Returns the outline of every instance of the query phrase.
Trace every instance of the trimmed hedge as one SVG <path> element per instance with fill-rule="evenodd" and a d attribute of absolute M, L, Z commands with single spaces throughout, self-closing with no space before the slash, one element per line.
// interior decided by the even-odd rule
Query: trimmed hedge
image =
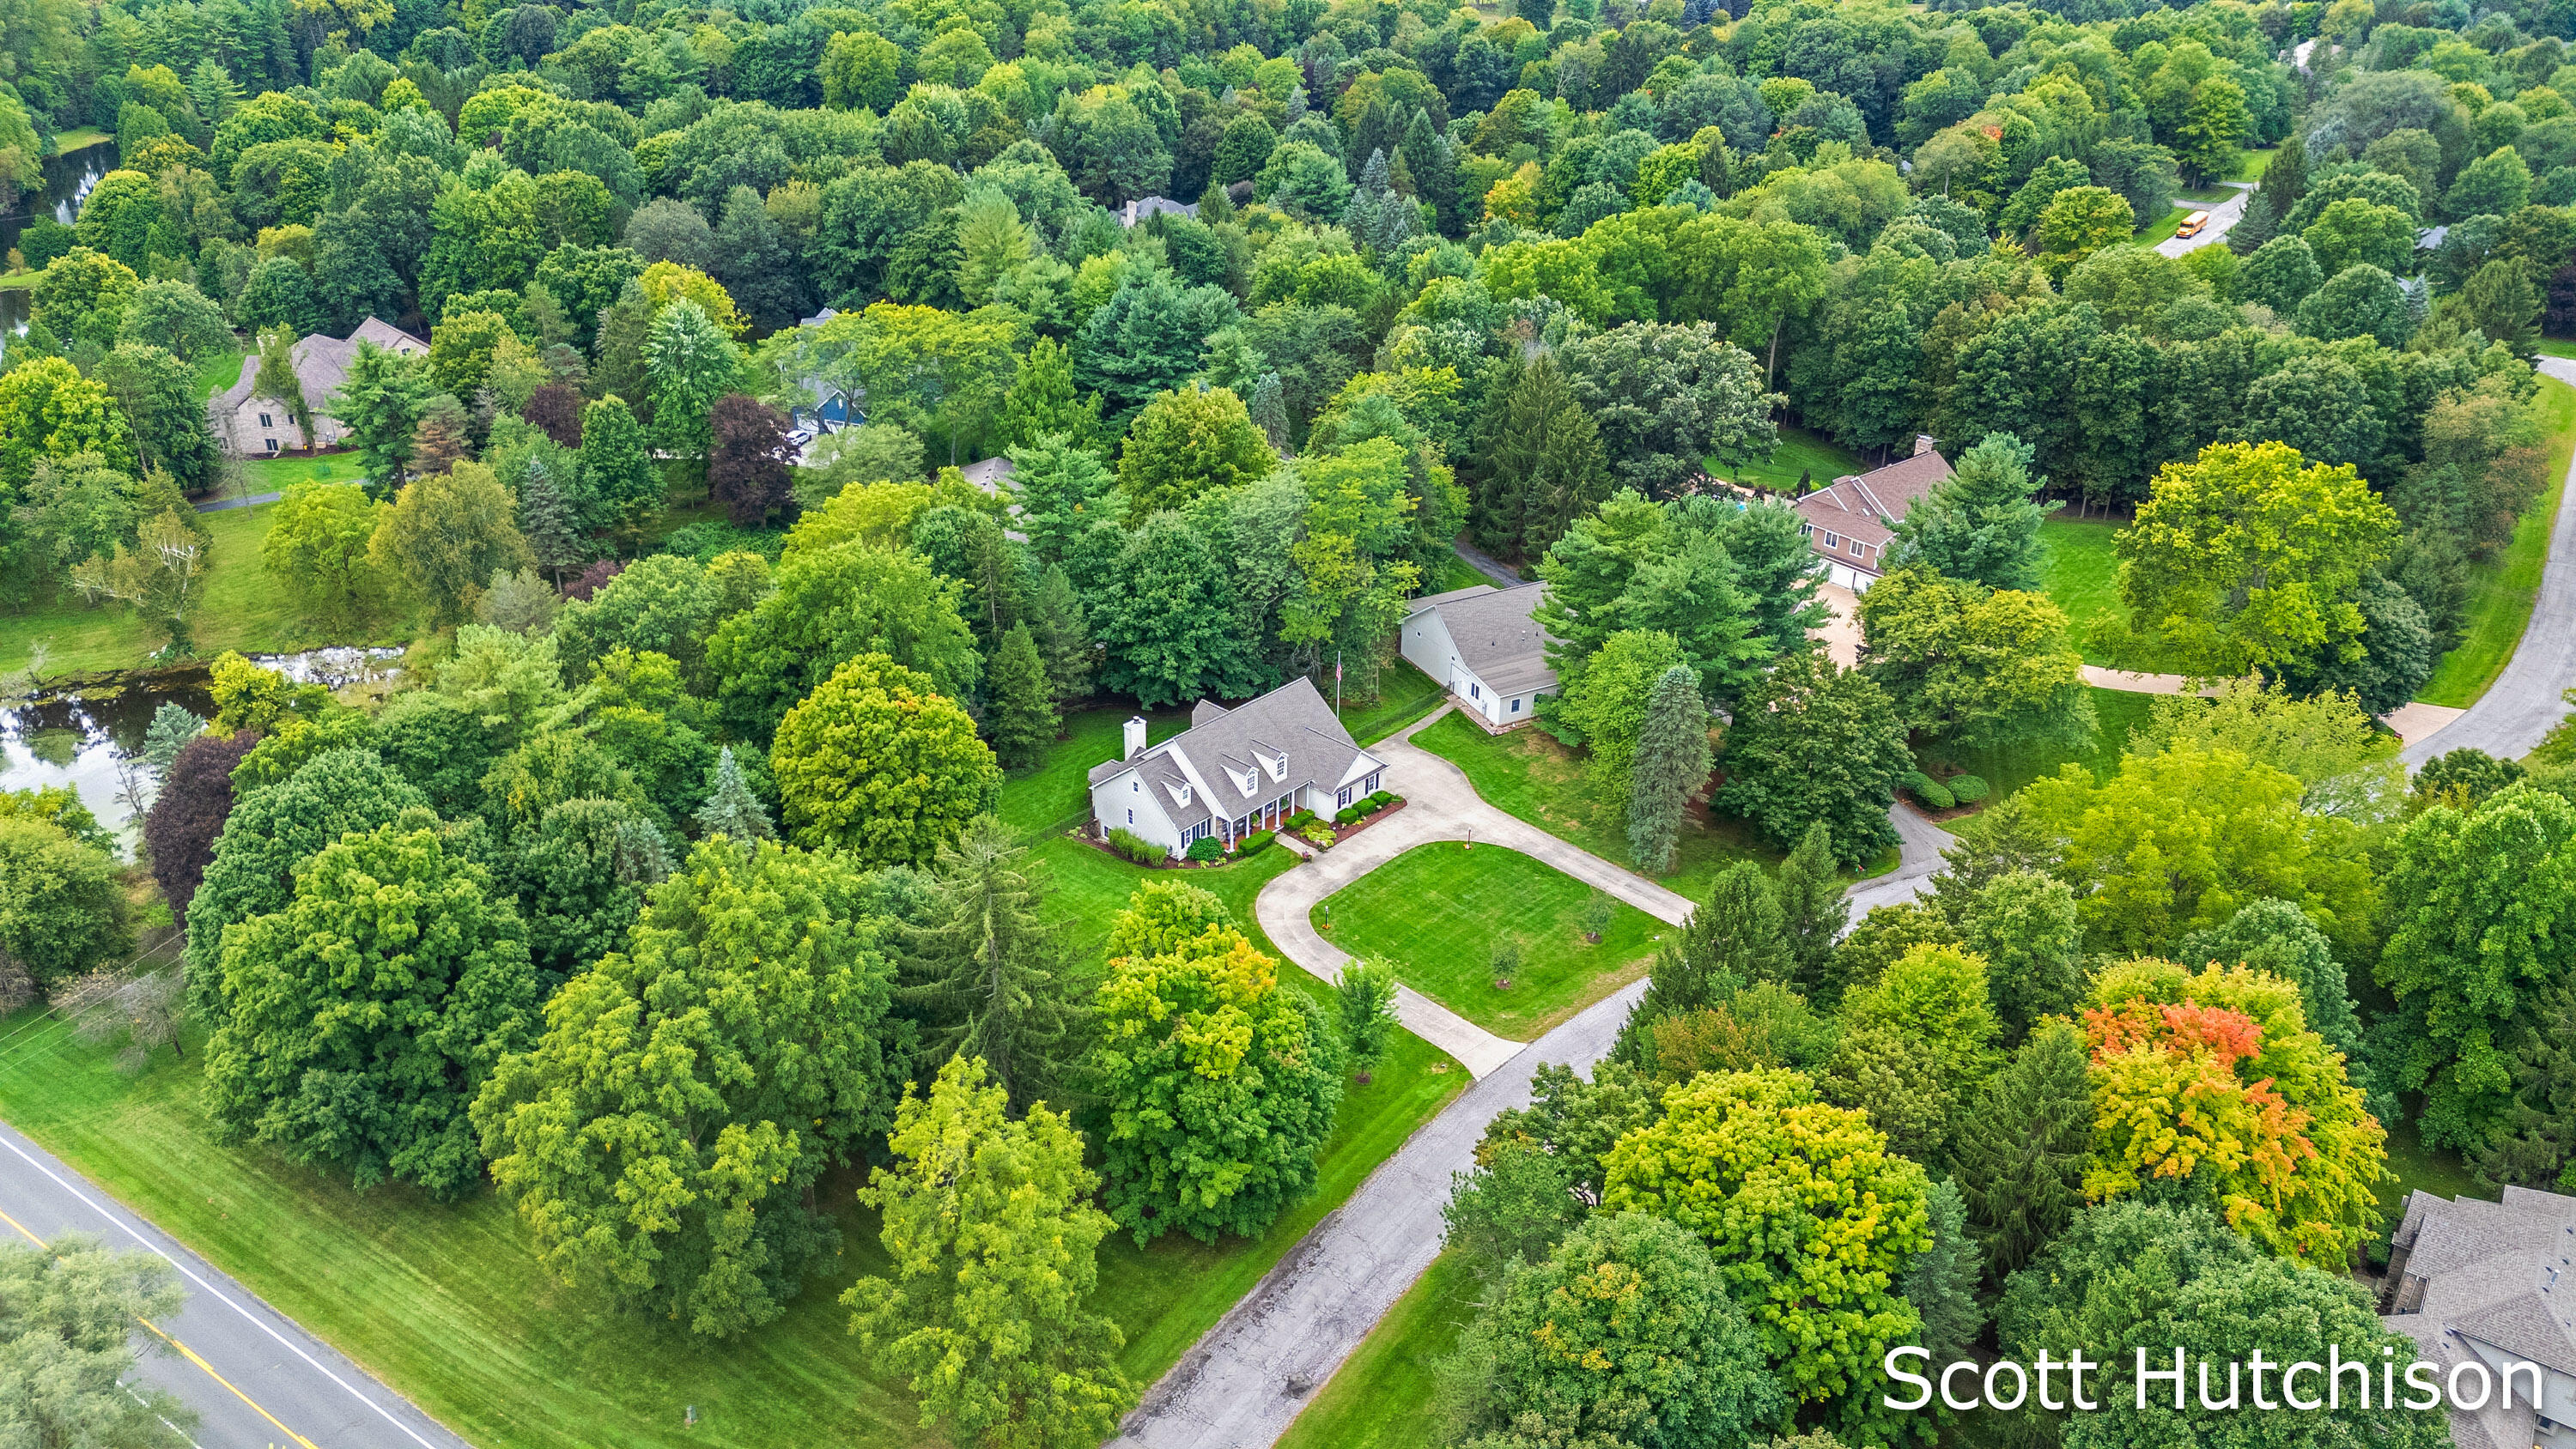
<path fill-rule="evenodd" d="M 1965 804 L 1984 799 L 1990 792 L 1990 786 L 1981 777 L 1962 773 L 1944 782 L 1946 787 L 1956 802 Z"/>
<path fill-rule="evenodd" d="M 1123 828 L 1112 828 L 1107 834 L 1106 843 L 1113 852 L 1141 866 L 1154 866 L 1165 863 L 1170 853 L 1163 847 Z"/>
<path fill-rule="evenodd" d="M 1942 810 L 1951 808 L 1957 803 L 1951 791 L 1927 775 L 1917 771 L 1904 775 L 1900 783 L 1917 801 L 1928 808 Z"/>
<path fill-rule="evenodd" d="M 1249 856 L 1269 847 L 1275 838 L 1274 832 L 1263 830 L 1249 832 L 1239 840 L 1236 847 L 1236 854 L 1239 858 Z"/>

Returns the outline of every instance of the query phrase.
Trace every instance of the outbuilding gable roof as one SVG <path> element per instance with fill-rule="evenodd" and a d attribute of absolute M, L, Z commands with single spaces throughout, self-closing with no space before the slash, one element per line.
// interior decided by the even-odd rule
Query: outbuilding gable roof
<path fill-rule="evenodd" d="M 1533 617 L 1545 594 L 1544 584 L 1528 584 L 1506 590 L 1483 584 L 1415 599 L 1407 618 L 1437 612 L 1462 663 L 1489 688 L 1507 697 L 1534 690 L 1543 692 L 1555 689 L 1556 673 L 1545 661 L 1546 634 Z"/>

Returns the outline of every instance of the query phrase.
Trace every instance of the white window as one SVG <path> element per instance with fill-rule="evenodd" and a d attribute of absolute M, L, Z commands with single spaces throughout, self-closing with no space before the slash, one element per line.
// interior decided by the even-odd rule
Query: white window
<path fill-rule="evenodd" d="M 1481 699 L 1481 687 L 1479 683 L 1471 681 L 1470 689 L 1471 699 Z"/>
<path fill-rule="evenodd" d="M 1363 792 L 1373 795 L 1379 791 L 1381 782 L 1381 774 L 1374 773 L 1363 782 Z"/>
<path fill-rule="evenodd" d="M 273 438 L 265 439 L 265 451 L 271 453 L 275 453 L 279 451 L 279 443 L 277 439 Z"/>
<path fill-rule="evenodd" d="M 1127 822 L 1130 826 L 1135 822 L 1134 811 L 1130 809 L 1126 811 L 1127 818 Z"/>
<path fill-rule="evenodd" d="M 1131 779 L 1131 793 L 1140 793 L 1141 785 L 1139 781 Z"/>
<path fill-rule="evenodd" d="M 1516 697 L 1510 702 L 1510 712 L 1516 714 L 1521 710 L 1523 701 Z"/>
<path fill-rule="evenodd" d="M 1841 545 L 1842 539 L 1837 533 L 1827 532 L 1825 536 L 1825 547 L 1827 551 L 1833 551 Z"/>
<path fill-rule="evenodd" d="M 1864 555 L 1864 547 L 1858 539 L 1853 539 L 1848 542 L 1848 552 L 1856 557 Z"/>
<path fill-rule="evenodd" d="M 1811 536 L 1815 531 L 1813 523 L 1801 522 L 1800 529 L 1802 538 Z"/>
<path fill-rule="evenodd" d="M 1336 801 L 1337 807 L 1347 807 L 1352 802 L 1353 792 L 1351 787 L 1345 786 L 1338 789 Z"/>
<path fill-rule="evenodd" d="M 262 412 L 258 416 L 259 427 L 269 428 L 274 426 L 271 414 Z"/>

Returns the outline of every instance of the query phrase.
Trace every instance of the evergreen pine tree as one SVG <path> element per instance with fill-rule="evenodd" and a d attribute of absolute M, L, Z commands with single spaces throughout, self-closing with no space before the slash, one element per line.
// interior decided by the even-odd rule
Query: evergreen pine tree
<path fill-rule="evenodd" d="M 1052 697 L 1060 707 L 1089 698 L 1096 651 L 1079 596 L 1062 567 L 1051 564 L 1041 577 L 1034 604 L 1035 641 L 1049 681 Z"/>
<path fill-rule="evenodd" d="M 2295 129 L 2275 151 L 2266 168 L 2259 187 L 2260 194 L 2268 199 L 2276 218 L 2288 218 L 2309 190 L 2308 168 L 2302 136 Z"/>
<path fill-rule="evenodd" d="M 1975 1242 L 1968 1232 L 1963 1198 L 1954 1180 L 1935 1179 L 1926 1203 L 1932 1239 L 1930 1246 L 1912 1259 L 1898 1285 L 1900 1294 L 1919 1312 L 1922 1334 L 1912 1342 L 1930 1350 L 1933 1363 L 1946 1363 L 1967 1357 L 1983 1316 L 1975 1295 L 1983 1264 Z"/>
<path fill-rule="evenodd" d="M 1717 876 L 1708 903 L 1695 909 L 1684 924 L 1679 941 L 1660 944 L 1647 990 L 1625 1025 L 1613 1051 L 1614 1058 L 1630 1065 L 1646 1065 L 1656 1023 L 1722 1003 L 1753 982 L 1783 980 L 1787 966 L 1780 908 L 1771 884 L 1752 862 L 1739 862 Z"/>
<path fill-rule="evenodd" d="M 1069 350 L 1051 338 L 1040 337 L 1022 357 L 1002 403 L 1001 430 L 1005 446 L 1028 446 L 1047 433 L 1067 433 L 1078 446 L 1095 449 L 1100 446 L 1100 401 L 1097 395 L 1078 397 Z"/>
<path fill-rule="evenodd" d="M 1399 146 L 1416 195 L 1433 206 L 1441 233 L 1450 237 L 1462 234 L 1464 227 L 1455 154 L 1447 138 L 1434 128 L 1425 110 L 1416 109 Z"/>
<path fill-rule="evenodd" d="M 2035 591 L 2042 587 L 2045 566 L 2039 528 L 2049 510 L 2036 502 L 2029 466 L 2034 450 L 2010 432 L 1990 433 L 1959 460 L 1955 473 L 1914 506 L 1898 524 L 1889 559 L 1895 566 L 1923 562 L 1949 578 L 1975 581 L 1993 589 Z"/>
<path fill-rule="evenodd" d="M 926 923 L 905 931 L 899 1001 L 923 1024 L 922 1066 L 931 1069 L 957 1056 L 981 1057 L 1019 1114 L 1041 1099 L 1062 1103 L 1087 1042 L 1082 1009 L 1073 996 L 1071 941 L 1046 915 L 1048 875 L 1001 821 L 986 814 L 971 820 L 956 843 L 940 850 Z"/>
<path fill-rule="evenodd" d="M 1849 922 L 1849 907 L 1831 848 L 1829 827 L 1822 821 L 1812 822 L 1779 871 L 1774 888 L 1781 908 L 1789 984 L 1823 1008 L 1829 1009 L 1839 1000 L 1841 983 L 1832 978 L 1836 944 Z"/>
<path fill-rule="evenodd" d="M 2034 1031 L 2006 1067 L 1989 1079 L 1959 1119 L 1950 1156 L 1968 1209 L 1969 1230 L 1982 1247 L 1990 1283 L 2022 1267 L 2062 1231 L 2083 1199 L 2082 1177 L 2092 1149 L 2093 1113 L 2084 1042 L 2075 1027 L 2054 1021 Z"/>
<path fill-rule="evenodd" d="M 572 505 L 553 473 L 542 459 L 530 459 L 518 486 L 519 526 L 536 561 L 560 588 L 566 570 L 587 562 L 590 552 L 581 535 Z"/>
<path fill-rule="evenodd" d="M 1608 496 L 1610 480 L 1596 425 L 1580 404 L 1553 353 L 1542 353 L 1521 372 L 1505 403 L 1482 472 L 1490 497 L 1481 501 L 1493 534 L 1492 546 L 1521 559 L 1542 555 L 1576 518 Z"/>
<path fill-rule="evenodd" d="M 730 744 L 721 749 L 711 777 L 709 794 L 695 815 L 702 836 L 724 835 L 737 843 L 774 839 L 777 833 L 767 812 L 750 790 Z"/>
<path fill-rule="evenodd" d="M 2492 1193 L 2509 1184 L 2565 1193 L 2576 1192 L 2576 982 L 2562 980 L 2539 993 L 2534 1029 L 2514 1052 L 2509 1065 L 2516 1086 L 2515 1102 L 2503 1134 L 2470 1157 L 2482 1190 Z"/>
<path fill-rule="evenodd" d="M 414 430 L 408 460 L 409 472 L 424 477 L 450 471 L 456 463 L 471 458 L 471 447 L 466 414 L 462 406 L 452 395 L 441 393 L 430 400 Z"/>
<path fill-rule="evenodd" d="M 1706 707 L 1701 698 L 1693 671 L 1686 665 L 1674 665 L 1657 679 L 1648 698 L 1633 757 L 1627 828 L 1632 861 L 1640 871 L 1658 876 L 1672 869 L 1682 818 L 1690 796 L 1705 784 L 1711 764 Z"/>
<path fill-rule="evenodd" d="M 1383 261 L 1418 231 L 1418 215 L 1411 201 L 1396 193 L 1386 152 L 1373 149 L 1346 209 L 1345 224 L 1364 250 Z"/>
<path fill-rule="evenodd" d="M 989 674 L 990 702 L 986 727 L 997 758 L 1006 769 L 1026 769 L 1041 764 L 1062 723 L 1052 701 L 1051 685 L 1027 622 L 1012 624 L 994 655 Z"/>
<path fill-rule="evenodd" d="M 186 708 L 174 703 L 165 702 L 157 707 L 147 727 L 142 752 L 156 779 L 165 779 L 180 750 L 206 728 L 204 721 Z"/>
<path fill-rule="evenodd" d="M 2238 221 L 2228 232 L 2224 242 L 2239 257 L 2249 256 L 2279 233 L 2279 215 L 2270 194 L 2258 190 L 2246 203 Z"/>
<path fill-rule="evenodd" d="M 1256 385 L 1248 409 L 1250 420 L 1261 429 L 1275 451 L 1285 455 L 1291 451 L 1293 440 L 1291 424 L 1284 400 L 1284 387 L 1276 370 L 1264 372 Z"/>

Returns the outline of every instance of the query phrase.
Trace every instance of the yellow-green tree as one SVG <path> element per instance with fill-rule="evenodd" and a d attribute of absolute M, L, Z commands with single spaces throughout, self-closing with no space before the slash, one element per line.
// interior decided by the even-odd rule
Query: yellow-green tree
<path fill-rule="evenodd" d="M 2352 467 L 2308 463 L 2298 450 L 2280 442 L 2213 444 L 2189 462 L 2167 464 L 2154 479 L 2132 527 L 2118 535 L 2121 592 L 2138 630 L 2167 642 L 2189 670 L 2212 676 L 2278 672 L 2363 657 L 2365 620 L 2356 598 L 2363 579 L 2387 559 L 2399 532 L 2398 518 Z"/>
<path fill-rule="evenodd" d="M 1115 1362 L 1123 1337 L 1111 1321 L 1086 1306 L 1097 1280 L 1095 1249 L 1115 1225 L 1089 1201 L 1099 1179 L 1083 1165 L 1084 1142 L 1065 1116 L 1037 1104 L 1018 1122 L 1008 1118 L 1008 1093 L 988 1083 L 982 1059 L 959 1055 L 941 1069 L 926 1096 L 906 1093 L 889 1139 L 896 1163 L 876 1169 L 858 1199 L 882 1214 L 881 1238 L 891 1261 L 887 1276 L 863 1278 L 844 1295 L 853 1331 L 884 1366 L 909 1378 L 925 1427 L 945 1427 L 955 1443 L 1021 1449 L 1088 1449 L 1109 1436 L 1136 1393 Z"/>
<path fill-rule="evenodd" d="M 1110 1123 L 1102 1144 L 1106 1203 L 1113 1218 L 1143 1242 L 1175 1228 L 1210 1243 L 1221 1233 L 1253 1236 L 1315 1186 L 1317 1151 L 1332 1127 L 1340 1089 L 1334 1040 L 1319 1008 L 1300 993 L 1280 990 L 1275 961 L 1253 948 L 1212 895 L 1193 886 L 1157 883 L 1139 891 L 1113 927 L 1108 975 L 1099 992 L 1095 1080 Z"/>
<path fill-rule="evenodd" d="M 957 838 L 968 821 L 997 803 L 1001 775 L 994 757 L 964 710 L 932 689 L 931 680 L 881 654 L 864 654 L 843 664 L 780 722 L 771 755 L 772 770 L 780 791 L 784 823 L 791 838 L 812 848 L 840 847 L 870 865 L 928 863 Z"/>
<path fill-rule="evenodd" d="M 1875 1370 L 1888 1346 L 1913 1342 L 1920 1318 L 1892 1286 L 1914 1258 L 1930 1245 L 1927 1177 L 1917 1164 L 1893 1155 L 1862 1112 L 1819 1102 L 1811 1079 L 1794 1070 L 1706 1073 L 1668 1092 L 1663 1120 L 1623 1137 L 1607 1156 L 1602 1206 L 1609 1211 L 1638 1210 L 1669 1218 L 1705 1238 L 1731 1294 L 1745 1307 L 1784 1386 L 1802 1402 L 1843 1400 L 1846 1412 L 1864 1412 L 1864 1383 L 1875 1393 Z"/>

